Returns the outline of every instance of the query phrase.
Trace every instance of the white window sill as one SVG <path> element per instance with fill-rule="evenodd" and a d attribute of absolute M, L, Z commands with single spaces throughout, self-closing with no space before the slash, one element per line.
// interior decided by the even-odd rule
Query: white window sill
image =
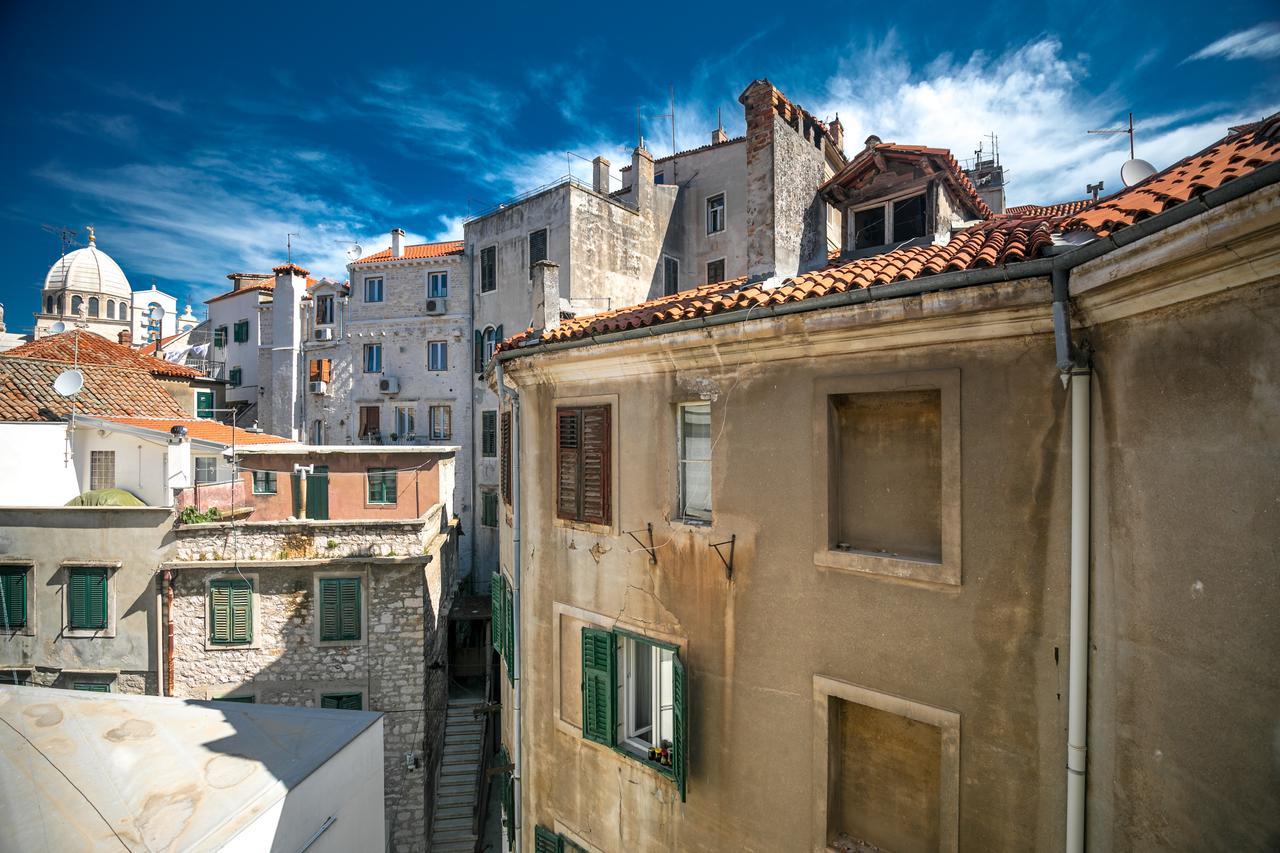
<path fill-rule="evenodd" d="M 889 579 L 917 581 L 935 584 L 960 586 L 959 566 L 949 565 L 945 562 L 894 556 L 855 550 L 830 549 L 814 552 L 814 563 L 818 568 L 844 571 Z"/>

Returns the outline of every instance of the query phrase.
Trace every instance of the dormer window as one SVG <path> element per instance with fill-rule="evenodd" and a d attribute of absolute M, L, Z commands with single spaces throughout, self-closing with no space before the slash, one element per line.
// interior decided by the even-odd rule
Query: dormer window
<path fill-rule="evenodd" d="M 334 297 L 331 295 L 322 295 L 317 298 L 316 303 L 316 323 L 319 325 L 328 325 L 334 323 Z"/>
<path fill-rule="evenodd" d="M 853 241 L 855 250 L 869 249 L 889 244 L 898 244 L 926 236 L 926 211 L 925 194 L 921 193 L 910 197 L 879 203 L 853 212 Z"/>

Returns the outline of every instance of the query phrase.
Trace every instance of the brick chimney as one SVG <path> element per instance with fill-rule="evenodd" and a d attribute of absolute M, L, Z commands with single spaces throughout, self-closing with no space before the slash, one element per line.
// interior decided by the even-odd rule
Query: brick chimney
<path fill-rule="evenodd" d="M 632 185 L 635 190 L 635 200 L 637 208 L 641 211 L 651 210 L 654 205 L 655 194 L 654 183 L 654 159 L 642 144 L 633 151 L 631 174 Z"/>
<path fill-rule="evenodd" d="M 532 300 L 533 307 L 532 316 L 532 326 L 535 331 L 543 331 L 558 328 L 560 321 L 559 265 L 549 260 L 541 260 L 533 265 Z"/>
<path fill-rule="evenodd" d="M 396 228 L 391 230 L 390 234 L 391 238 L 391 256 L 397 258 L 403 257 L 404 253 L 404 241 L 405 233 L 401 228 Z"/>
<path fill-rule="evenodd" d="M 132 342 L 132 332 L 128 329 L 123 329 L 118 334 L 118 341 L 121 345 L 130 346 Z"/>
<path fill-rule="evenodd" d="M 607 195 L 610 191 L 610 185 L 609 172 L 610 162 L 602 156 L 596 156 L 592 162 L 593 168 L 593 188 L 596 192 Z"/>
<path fill-rule="evenodd" d="M 226 276 L 232 283 L 233 287 L 233 291 L 239 291 L 249 284 L 263 282 L 273 278 L 272 274 L 246 273 L 241 272 L 239 273 L 231 273 Z"/>
<path fill-rule="evenodd" d="M 838 150 L 843 154 L 843 144 L 844 140 L 843 131 L 843 126 L 837 113 L 834 119 L 828 127 L 828 131 L 833 139 Z"/>

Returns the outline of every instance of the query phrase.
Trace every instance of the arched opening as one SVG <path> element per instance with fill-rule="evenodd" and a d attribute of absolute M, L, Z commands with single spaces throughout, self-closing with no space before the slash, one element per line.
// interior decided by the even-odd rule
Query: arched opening
<path fill-rule="evenodd" d="M 74 315 L 78 315 L 81 307 L 83 304 L 83 297 L 76 295 L 72 297 L 70 305 L 71 309 L 70 313 Z"/>
<path fill-rule="evenodd" d="M 54 310 L 54 298 L 51 294 L 45 297 L 45 313 L 52 314 Z"/>
<path fill-rule="evenodd" d="M 92 317 L 100 317 L 100 303 L 98 297 L 90 297 L 88 301 L 88 315 Z"/>
<path fill-rule="evenodd" d="M 115 319 L 115 301 L 108 299 L 106 302 L 106 317 L 109 319 Z"/>
<path fill-rule="evenodd" d="M 487 365 L 492 357 L 496 344 L 496 330 L 494 326 L 489 326 L 484 330 L 482 338 L 482 365 Z"/>
<path fill-rule="evenodd" d="M 64 305 L 63 296 L 59 295 L 56 300 L 56 314 L 62 314 Z"/>

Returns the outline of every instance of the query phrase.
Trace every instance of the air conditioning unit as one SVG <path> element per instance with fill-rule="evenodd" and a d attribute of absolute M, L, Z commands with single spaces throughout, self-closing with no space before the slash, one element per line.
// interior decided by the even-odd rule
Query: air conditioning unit
<path fill-rule="evenodd" d="M 447 309 L 446 300 L 442 298 L 431 298 L 426 300 L 426 306 L 425 313 L 428 315 L 441 315 L 445 314 Z"/>
<path fill-rule="evenodd" d="M 329 341 L 333 340 L 333 328 L 319 328 L 314 331 L 314 339 L 318 341 Z"/>
<path fill-rule="evenodd" d="M 322 395 L 327 394 L 327 387 L 328 383 L 324 381 L 310 381 L 308 384 L 309 392 L 313 394 Z"/>
<path fill-rule="evenodd" d="M 400 384 L 398 378 L 394 377 L 386 377 L 380 380 L 379 386 L 381 393 L 392 394 L 398 394 L 400 390 Z"/>

